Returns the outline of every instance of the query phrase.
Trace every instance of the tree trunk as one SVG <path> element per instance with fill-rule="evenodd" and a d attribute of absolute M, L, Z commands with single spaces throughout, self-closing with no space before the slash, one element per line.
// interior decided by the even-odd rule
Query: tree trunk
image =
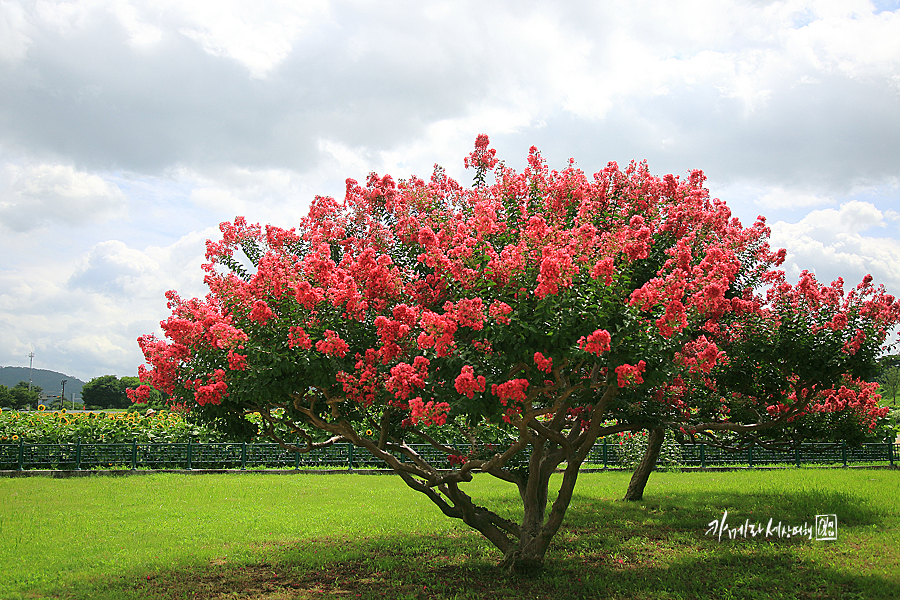
<path fill-rule="evenodd" d="M 649 430 L 649 435 L 648 444 L 644 454 L 631 479 L 626 493 L 624 499 L 628 501 L 637 501 L 642 500 L 644 489 L 651 473 L 655 469 L 665 435 L 665 430 L 660 427 Z"/>

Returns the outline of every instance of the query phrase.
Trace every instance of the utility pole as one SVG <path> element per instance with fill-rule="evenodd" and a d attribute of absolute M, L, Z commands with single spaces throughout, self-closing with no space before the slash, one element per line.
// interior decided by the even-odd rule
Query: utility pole
<path fill-rule="evenodd" d="M 32 386 L 33 361 L 33 359 L 35 355 L 33 351 L 31 351 L 28 356 L 29 356 L 30 360 L 29 375 L 29 386 L 28 390 L 30 393 Z"/>
<path fill-rule="evenodd" d="M 61 381 L 62 389 L 61 395 L 60 398 L 60 409 L 64 408 L 64 400 L 65 384 L 68 382 L 65 379 Z"/>

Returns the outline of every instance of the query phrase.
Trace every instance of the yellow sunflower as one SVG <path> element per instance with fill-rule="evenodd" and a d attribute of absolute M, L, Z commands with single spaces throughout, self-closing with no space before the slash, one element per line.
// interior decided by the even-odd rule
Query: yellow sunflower
<path fill-rule="evenodd" d="M 40 411 L 42 412 L 46 410 L 46 406 L 42 404 L 38 405 L 38 411 Z"/>

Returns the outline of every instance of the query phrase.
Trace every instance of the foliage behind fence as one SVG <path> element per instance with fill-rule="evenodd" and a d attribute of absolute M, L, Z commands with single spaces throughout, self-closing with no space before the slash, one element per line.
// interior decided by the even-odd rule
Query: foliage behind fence
<path fill-rule="evenodd" d="M 349 444 L 338 444 L 306 453 L 295 453 L 272 443 L 142 443 L 85 444 L 77 443 L 47 444 L 20 443 L 0 445 L 0 470 L 69 470 L 115 468 L 148 469 L 247 469 L 255 468 L 298 469 L 318 468 L 349 469 L 384 467 L 382 463 L 364 451 Z M 900 456 L 900 444 L 872 443 L 856 447 L 833 444 L 806 443 L 792 450 L 776 451 L 754 446 L 738 452 L 730 452 L 700 444 L 679 446 L 680 460 L 670 460 L 664 466 L 708 467 L 726 465 L 751 467 L 776 464 L 811 465 L 847 465 L 863 463 L 885 463 L 893 465 Z M 603 468 L 632 468 L 633 462 L 622 444 L 602 442 L 593 446 L 584 467 Z M 450 469 L 448 459 L 429 445 L 411 445 L 432 463 Z"/>

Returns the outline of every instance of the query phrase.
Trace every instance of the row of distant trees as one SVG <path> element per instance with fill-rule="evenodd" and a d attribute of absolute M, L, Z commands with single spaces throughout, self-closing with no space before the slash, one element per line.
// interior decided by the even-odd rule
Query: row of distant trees
<path fill-rule="evenodd" d="M 84 385 L 82 389 L 82 401 L 86 409 L 124 409 L 133 405 L 127 396 L 126 389 L 139 387 L 141 383 L 137 377 L 118 377 L 114 375 L 105 375 L 94 378 Z M 43 403 L 49 408 L 59 408 L 59 398 L 45 398 L 42 388 L 36 385 L 29 386 L 29 382 L 21 381 L 12 388 L 0 384 L 0 407 L 17 409 L 29 407 L 34 408 Z M 165 398 L 159 391 L 152 390 L 148 407 L 162 408 L 165 404 Z"/>

